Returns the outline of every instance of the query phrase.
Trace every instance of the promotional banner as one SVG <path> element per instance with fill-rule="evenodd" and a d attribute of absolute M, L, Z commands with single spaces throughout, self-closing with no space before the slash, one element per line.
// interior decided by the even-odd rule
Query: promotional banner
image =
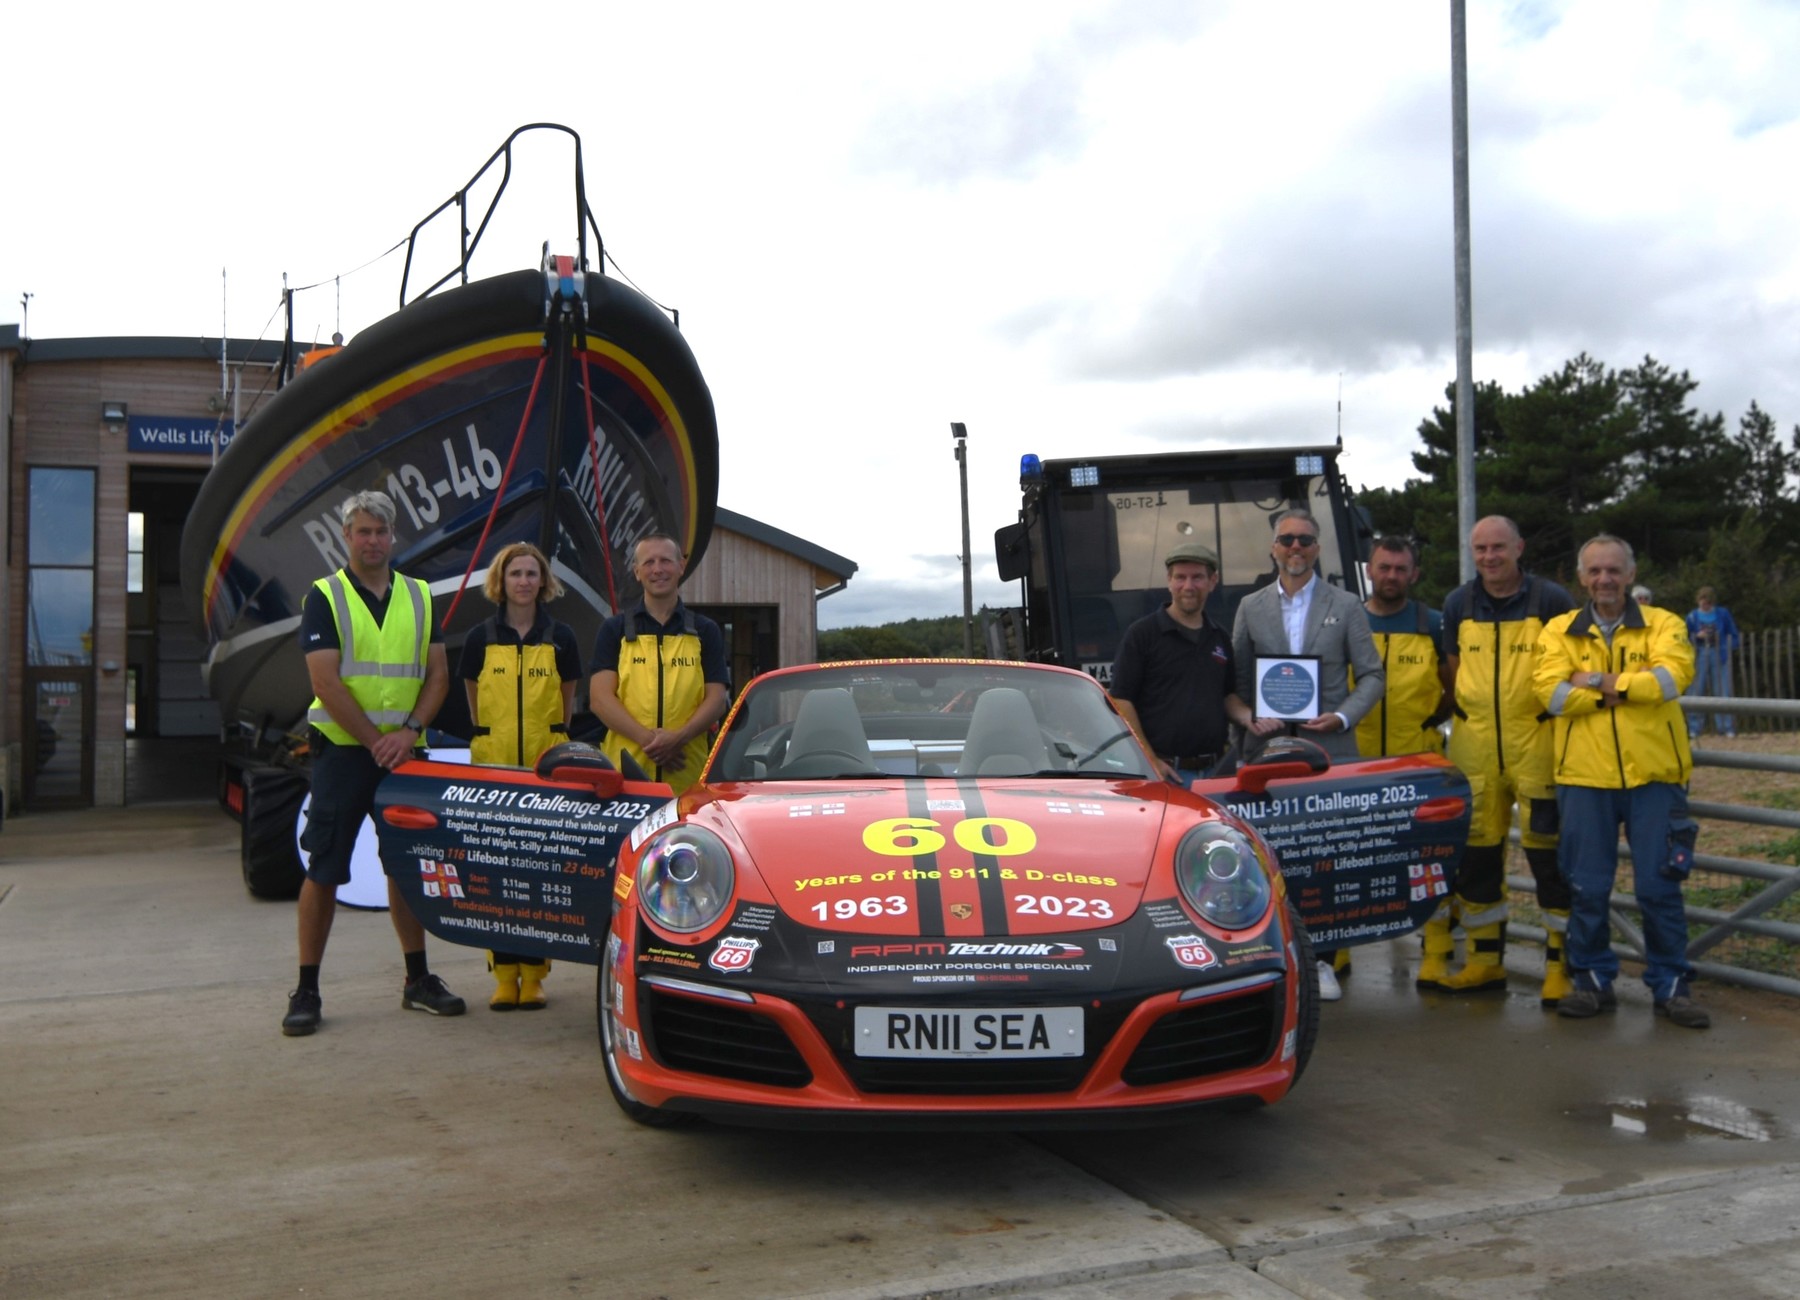
<path fill-rule="evenodd" d="M 547 781 L 525 770 L 423 760 L 407 763 L 386 778 L 378 789 L 375 814 L 383 870 L 403 891 L 416 916 L 432 935 L 450 942 L 530 956 L 597 965 L 611 913 L 614 873 L 619 845 L 642 819 L 671 800 L 671 789 L 659 783 L 625 782 L 617 795 L 602 796 L 583 784 Z"/>
<path fill-rule="evenodd" d="M 1339 763 L 1317 778 L 1271 781 L 1262 792 L 1233 788 L 1234 778 L 1194 782 L 1193 789 L 1221 803 L 1255 827 L 1275 853 L 1293 901 L 1315 944 L 1326 948 L 1350 947 L 1408 933 L 1422 926 L 1454 888 L 1456 870 L 1465 847 L 1472 808 L 1469 782 L 1457 767 L 1435 756 L 1414 755 L 1401 759 Z M 1417 764 L 1429 756 L 1433 765 L 1422 770 Z"/>

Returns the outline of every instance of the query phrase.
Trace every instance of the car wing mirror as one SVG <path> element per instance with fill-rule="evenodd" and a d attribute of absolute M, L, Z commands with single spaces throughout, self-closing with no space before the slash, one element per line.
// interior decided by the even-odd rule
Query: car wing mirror
<path fill-rule="evenodd" d="M 610 768 L 601 769 L 583 764 L 579 765 L 563 764 L 550 769 L 546 778 L 553 782 L 589 787 L 598 799 L 610 799 L 619 795 L 622 790 L 625 778 L 618 770 Z"/>
<path fill-rule="evenodd" d="M 1273 780 L 1314 777 L 1325 773 L 1331 766 L 1329 755 L 1315 742 L 1297 737 L 1283 737 L 1270 742 L 1253 760 L 1239 766 L 1234 790 L 1261 796 Z"/>
<path fill-rule="evenodd" d="M 591 788 L 598 799 L 609 799 L 617 796 L 622 789 L 625 777 L 598 748 L 582 742 L 568 741 L 552 747 L 539 758 L 534 773 L 542 780 L 584 786 Z"/>

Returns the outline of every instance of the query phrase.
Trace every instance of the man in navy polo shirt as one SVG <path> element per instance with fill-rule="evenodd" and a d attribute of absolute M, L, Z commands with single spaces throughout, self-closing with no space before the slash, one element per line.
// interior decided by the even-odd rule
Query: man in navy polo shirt
<path fill-rule="evenodd" d="M 1204 612 L 1207 599 L 1220 581 L 1217 555 L 1203 544 L 1191 541 L 1178 544 L 1165 556 L 1170 603 L 1131 625 L 1122 637 L 1114 665 L 1110 691 L 1117 709 L 1156 757 L 1165 777 L 1186 786 L 1213 766 L 1229 746 L 1229 721 L 1250 728 L 1252 712 L 1235 692 L 1235 672 L 1230 635 Z"/>

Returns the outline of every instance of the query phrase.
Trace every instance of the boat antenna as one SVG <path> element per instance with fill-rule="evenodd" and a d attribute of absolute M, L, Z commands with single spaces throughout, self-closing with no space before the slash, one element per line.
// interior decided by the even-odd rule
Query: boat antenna
<path fill-rule="evenodd" d="M 221 350 L 220 354 L 221 374 L 221 388 L 220 393 L 221 411 L 229 394 L 228 344 L 228 309 L 227 268 L 221 267 L 221 293 L 222 297 L 221 316 Z"/>

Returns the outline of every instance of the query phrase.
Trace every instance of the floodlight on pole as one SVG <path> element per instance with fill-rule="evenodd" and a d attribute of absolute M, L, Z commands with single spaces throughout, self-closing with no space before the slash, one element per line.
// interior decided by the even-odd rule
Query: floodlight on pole
<path fill-rule="evenodd" d="M 965 657 L 974 658 L 974 625 L 972 595 L 972 570 L 966 444 L 967 435 L 966 424 L 952 421 L 950 426 L 955 446 L 955 457 L 959 467 L 961 502 L 961 555 L 963 586 Z"/>

